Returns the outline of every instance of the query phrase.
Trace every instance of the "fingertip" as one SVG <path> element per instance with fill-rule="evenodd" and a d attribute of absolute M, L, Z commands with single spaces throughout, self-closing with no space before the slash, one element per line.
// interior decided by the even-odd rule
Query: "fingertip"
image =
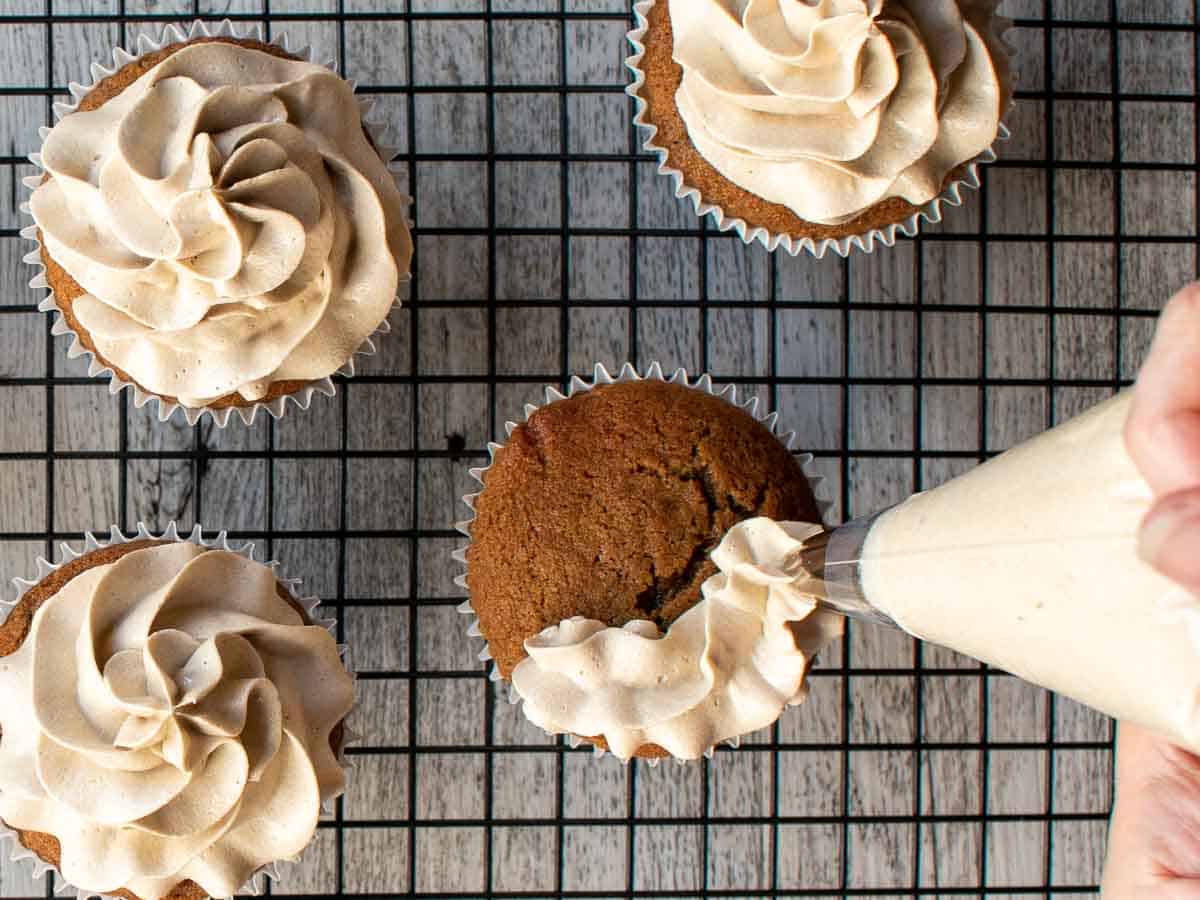
<path fill-rule="evenodd" d="M 1200 279 L 1189 283 L 1179 290 L 1168 302 L 1164 308 L 1160 320 L 1160 330 L 1163 323 L 1174 323 L 1178 321 L 1195 322 L 1200 315 Z"/>
<path fill-rule="evenodd" d="M 1145 561 L 1188 590 L 1200 593 L 1200 487 L 1169 494 L 1154 505 L 1143 521 L 1139 535 L 1139 554 Z"/>
<path fill-rule="evenodd" d="M 1152 347 L 1139 375 L 1124 433 L 1125 444 L 1133 460 L 1156 493 L 1163 494 L 1200 484 L 1200 280 L 1186 285 L 1171 298 L 1161 314 Z"/>

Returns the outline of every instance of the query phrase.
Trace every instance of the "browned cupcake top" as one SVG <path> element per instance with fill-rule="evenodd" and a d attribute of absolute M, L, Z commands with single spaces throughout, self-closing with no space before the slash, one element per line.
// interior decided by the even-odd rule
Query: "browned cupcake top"
<path fill-rule="evenodd" d="M 619 626 L 634 619 L 649 618 L 664 627 L 700 600 L 700 584 L 717 570 L 707 556 L 730 527 L 755 515 L 816 521 L 819 515 L 810 487 L 796 460 L 768 429 L 743 410 L 699 390 L 652 380 L 602 386 L 542 408 L 516 429 L 485 475 L 485 488 L 477 500 L 468 578 L 472 604 L 501 674 L 507 677 L 525 655 L 524 640 L 575 614 Z"/>

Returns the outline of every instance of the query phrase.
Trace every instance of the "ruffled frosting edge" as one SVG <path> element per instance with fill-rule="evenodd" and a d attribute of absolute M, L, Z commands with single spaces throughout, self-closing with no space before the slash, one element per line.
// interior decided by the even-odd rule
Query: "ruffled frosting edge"
<path fill-rule="evenodd" d="M 205 536 L 202 526 L 197 524 L 189 531 L 181 531 L 173 520 L 156 535 L 140 520 L 135 532 L 127 536 L 114 524 L 106 537 L 86 532 L 82 549 L 76 549 L 66 542 L 62 542 L 59 562 L 53 562 L 40 555 L 35 559 L 36 573 L 32 579 L 13 577 L 12 582 L 17 591 L 13 600 L 0 599 L 0 625 L 21 602 L 26 593 L 58 569 L 97 550 L 138 541 L 163 541 L 192 543 L 209 550 L 225 550 L 254 561 L 254 543 L 231 544 L 224 529 L 209 537 Z M 103 894 L 74 887 L 62 875 L 58 867 L 49 863 L 23 844 L 17 831 L 0 821 L 0 853 L 8 842 L 7 858 L 15 864 L 30 864 L 35 878 L 40 880 L 50 873 L 58 880 L 60 894 L 65 890 L 74 891 L 80 900 L 98 897 L 102 900 L 122 900 L 114 895 Z M 282 575 L 278 561 L 263 562 L 275 574 L 277 582 L 284 587 L 299 606 L 310 623 L 335 633 L 336 620 L 317 616 L 320 597 L 306 595 L 301 592 L 302 579 Z M 255 872 L 238 894 L 263 895 L 267 878 L 277 883 L 286 879 L 285 865 L 294 864 L 289 860 L 277 860 Z M 347 776 L 347 788 L 355 766 L 345 750 L 362 738 L 349 724 L 357 708 L 357 700 L 343 721 L 339 745 L 334 748 L 336 760 Z M 353 683 L 357 678 L 348 645 L 338 644 L 338 654 Z M 322 814 L 332 814 L 335 797 L 322 805 Z"/>
<path fill-rule="evenodd" d="M 769 411 L 757 394 L 742 398 L 735 384 L 717 385 L 707 372 L 693 379 L 683 367 L 667 372 L 659 361 L 654 361 L 639 369 L 626 361 L 614 375 L 603 363 L 595 363 L 590 379 L 577 375 L 572 376 L 564 391 L 551 384 L 544 388 L 545 399 L 541 404 L 525 403 L 520 421 L 508 420 L 504 424 L 505 437 L 510 437 L 517 428 L 541 408 L 604 385 L 644 381 L 658 381 L 701 391 L 746 412 L 766 428 L 790 452 L 794 447 L 796 435 L 795 430 L 784 430 L 778 411 Z M 454 584 L 467 593 L 469 564 L 467 557 L 476 511 L 476 500 L 483 492 L 486 476 L 504 442 L 488 441 L 488 464 L 468 469 L 469 476 L 481 486 L 481 490 L 461 496 L 461 501 L 467 510 L 467 517 L 455 523 L 455 530 L 468 539 L 468 543 L 450 554 L 463 570 L 454 579 Z M 824 521 L 834 504 L 826 478 L 813 469 L 814 455 L 805 453 L 796 458 L 814 495 L 820 519 Z M 484 638 L 469 596 L 456 609 L 468 619 L 466 633 L 469 638 Z M 478 660 L 487 664 L 489 682 L 504 681 L 485 638 L 483 646 L 477 655 Z M 507 696 L 509 704 L 523 703 L 522 699 L 510 681 Z M 588 742 L 578 736 L 568 734 L 567 740 L 573 750 Z M 610 752 L 592 743 L 593 755 L 598 758 Z M 640 758 L 641 762 L 655 766 L 660 758 Z M 740 746 L 740 738 L 736 737 L 724 743 L 732 747 Z M 715 745 L 703 753 L 709 759 L 715 750 Z"/>
<path fill-rule="evenodd" d="M 1007 109 L 1002 112 L 994 144 L 966 163 L 962 177 L 951 181 L 933 199 L 918 207 L 915 213 L 897 223 L 842 237 L 817 238 L 770 232 L 766 227 L 752 225 L 742 218 L 726 213 L 722 207 L 705 199 L 700 189 L 687 183 L 685 173 L 669 164 L 669 149 L 656 143 L 658 128 L 649 119 L 649 102 L 640 94 L 647 78 L 640 65 L 646 52 L 645 38 L 650 26 L 649 14 L 659 0 L 639 0 L 634 5 L 635 26 L 625 36 L 633 51 L 624 62 L 633 79 L 624 91 L 635 103 L 634 125 L 641 138 L 641 149 L 655 156 L 657 173 L 672 178 L 675 198 L 690 201 L 698 218 L 709 216 L 719 232 L 734 231 L 745 244 L 761 243 L 770 253 L 781 248 L 794 257 L 805 251 L 820 260 L 829 250 L 844 258 L 854 249 L 871 254 L 877 243 L 887 247 L 893 246 L 898 236 L 915 237 L 924 221 L 935 224 L 942 220 L 944 206 L 961 206 L 964 201 L 963 191 L 980 189 L 979 166 L 996 161 L 995 144 L 1008 140 L 1011 134 L 1003 120 L 1014 104 L 1011 95 Z M 1016 55 L 1016 49 L 1003 35 L 1004 25 L 997 25 L 995 38 L 1007 51 L 1011 69 Z M 1017 77 L 1012 68 L 1012 83 L 1015 91 Z M 1004 23 L 1010 21 L 997 16 L 994 20 Z"/>
<path fill-rule="evenodd" d="M 377 352 L 377 341 L 392 330 L 387 318 L 363 341 L 348 360 L 331 375 L 306 383 L 301 389 L 253 403 L 222 406 L 189 406 L 147 391 L 135 382 L 122 377 L 107 361 L 87 347 L 66 319 L 48 282 L 36 223 L 20 229 L 19 236 L 35 245 L 23 258 L 23 262 L 37 269 L 28 286 L 48 293 L 38 304 L 38 311 L 54 314 L 51 336 L 71 336 L 66 358 L 88 357 L 88 378 L 108 376 L 111 396 L 129 388 L 135 409 L 156 401 L 158 422 L 167 422 L 178 411 L 190 427 L 207 414 L 217 427 L 224 428 L 235 414 L 247 427 L 253 424 L 260 409 L 275 420 L 283 416 L 290 405 L 307 410 L 315 394 L 332 397 L 337 393 L 332 375 L 354 376 L 356 356 L 371 357 Z M 268 41 L 257 23 L 241 27 L 228 19 L 212 23 L 196 20 L 185 29 L 172 23 L 165 26 L 156 40 L 146 33 L 138 34 L 132 51 L 119 47 L 112 49 L 112 65 L 91 62 L 89 83 L 68 82 L 71 101 L 52 104 L 56 121 L 75 111 L 82 100 L 100 81 L 147 54 L 200 38 L 222 38 L 230 40 L 255 40 L 271 44 L 299 59 L 334 70 L 333 61 L 321 59 L 310 45 L 292 47 L 285 32 L 274 33 Z M 392 160 L 398 153 L 398 140 L 389 122 L 371 114 L 376 104 L 371 98 L 358 97 L 361 121 L 390 174 L 400 174 Z M 39 152 L 28 156 L 40 173 L 23 178 L 23 185 L 32 193 L 41 182 L 45 172 Z M 28 199 L 20 204 L 20 213 L 32 219 Z M 401 273 L 401 286 L 411 281 L 411 271 Z M 50 128 L 43 126 L 38 133 L 43 143 Z M 404 203 L 411 205 L 412 197 L 402 191 Z M 391 309 L 399 308 L 400 300 L 396 297 Z M 410 219 L 405 225 L 410 229 L 415 225 Z"/>

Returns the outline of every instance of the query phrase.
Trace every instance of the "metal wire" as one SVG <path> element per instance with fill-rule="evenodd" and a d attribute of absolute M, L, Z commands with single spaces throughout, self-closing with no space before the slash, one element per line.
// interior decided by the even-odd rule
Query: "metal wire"
<path fill-rule="evenodd" d="M 932 896 L 1035 895 L 1095 893 L 1095 884 L 1059 884 L 1052 848 L 1060 825 L 1104 821 L 1108 811 L 1075 812 L 1057 809 L 1055 789 L 1056 761 L 1064 751 L 1111 752 L 1112 740 L 1070 740 L 1058 734 L 1055 701 L 1046 703 L 1043 739 L 1003 740 L 990 733 L 991 688 L 1005 673 L 931 665 L 918 644 L 907 668 L 857 666 L 848 634 L 838 664 L 813 672 L 816 683 L 833 679 L 842 708 L 841 733 L 834 741 L 788 741 L 775 726 L 766 742 L 720 753 L 756 753 L 769 759 L 772 789 L 766 815 L 712 815 L 709 762 L 702 762 L 700 816 L 651 816 L 638 813 L 640 767 L 631 768 L 621 816 L 568 816 L 567 760 L 579 751 L 560 745 L 507 744 L 496 740 L 494 695 L 480 669 L 422 669 L 417 611 L 457 604 L 459 596 L 429 596 L 419 570 L 430 546 L 449 546 L 456 509 L 425 515 L 420 463 L 448 459 L 466 466 L 486 459 L 484 447 L 423 447 L 418 385 L 459 384 L 486 393 L 489 435 L 517 411 L 500 402 L 498 388 L 569 380 L 572 312 L 614 310 L 625 319 L 630 360 L 643 363 L 641 316 L 653 310 L 695 311 L 700 366 L 709 368 L 711 317 L 732 309 L 767 317 L 769 375 L 716 375 L 721 381 L 763 386 L 777 409 L 781 389 L 802 385 L 841 392 L 840 445 L 808 448 L 840 474 L 839 508 L 852 511 L 852 465 L 875 459 L 906 460 L 919 490 L 928 460 L 980 460 L 990 454 L 990 393 L 998 388 L 1039 388 L 1047 399 L 1046 425 L 1055 421 L 1055 398 L 1062 388 L 1110 389 L 1126 383 L 1124 329 L 1155 311 L 1121 305 L 1124 249 L 1144 244 L 1197 246 L 1196 235 L 1125 233 L 1121 173 L 1195 173 L 1195 163 L 1128 161 L 1122 155 L 1121 104 L 1190 102 L 1200 120 L 1200 94 L 1121 92 L 1119 47 L 1126 33 L 1184 34 L 1200 45 L 1196 25 L 1124 21 L 1116 0 L 1109 0 L 1103 22 L 1056 18 L 1047 0 L 1038 16 L 1018 19 L 1017 28 L 1042 37 L 1043 82 L 1018 92 L 1019 102 L 1044 105 L 1045 160 L 1005 159 L 984 170 L 981 194 L 966 199 L 979 212 L 976 232 L 929 230 L 911 242 L 917 289 L 912 302 L 852 296 L 851 262 L 841 262 L 838 295 L 800 301 L 781 297 L 779 258 L 769 260 L 766 299 L 733 300 L 710 297 L 712 248 L 736 240 L 689 216 L 681 227 L 642 227 L 638 222 L 640 181 L 651 165 L 631 127 L 623 153 L 572 152 L 571 99 L 621 93 L 625 83 L 570 83 L 571 28 L 586 23 L 628 26 L 628 3 L 548 0 L 521 11 L 500 0 L 477 0 L 471 12 L 432 9 L 434 2 L 396 3 L 397 11 L 361 12 L 345 0 L 314 4 L 325 12 L 285 12 L 262 0 L 258 11 L 228 13 L 236 21 L 263 22 L 269 32 L 308 22 L 333 24 L 342 74 L 347 68 L 347 23 L 399 23 L 406 37 L 405 84 L 359 84 L 362 94 L 401 96 L 409 125 L 407 149 L 398 157 L 418 198 L 423 165 L 478 162 L 485 167 L 488 202 L 483 226 L 422 227 L 422 209 L 414 207 L 418 236 L 486 237 L 487 298 L 438 300 L 439 310 L 482 311 L 489 335 L 496 335 L 499 315 L 510 309 L 557 311 L 558 369 L 499 374 L 496 340 L 489 341 L 483 374 L 421 373 L 421 240 L 417 241 L 408 339 L 412 373 L 359 376 L 352 385 L 387 385 L 410 392 L 409 450 L 353 449 L 348 438 L 355 415 L 344 382 L 336 398 L 341 435 L 327 450 L 277 447 L 277 425 L 269 424 L 264 449 L 210 446 L 210 430 L 197 426 L 186 449 L 131 448 L 128 395 L 122 394 L 116 450 L 61 450 L 56 439 L 55 392 L 98 383 L 86 377 L 59 374 L 61 351 L 45 321 L 44 375 L 3 375 L 0 387 L 38 388 L 45 393 L 45 450 L 0 450 L 0 460 L 41 465 L 45 480 L 45 530 L 0 526 L 0 541 L 53 543 L 82 538 L 81 532 L 56 528 L 56 480 L 64 464 L 107 460 L 117 465 L 120 525 L 129 528 L 129 466 L 145 461 L 178 462 L 192 469 L 192 517 L 204 521 L 207 475 L 215 463 L 261 461 L 265 472 L 265 526 L 238 530 L 233 536 L 263 541 L 272 556 L 278 542 L 299 538 L 334 541 L 334 594 L 327 601 L 344 639 L 346 610 L 378 608 L 405 612 L 406 666 L 361 672 L 363 682 L 385 681 L 408 691 L 407 744 L 370 743 L 352 753 L 406 757 L 408 816 L 368 820 L 347 818 L 342 802 L 320 828 L 334 832 L 335 893 L 348 891 L 346 834 L 358 829 L 392 828 L 407 839 L 408 891 L 355 896 L 466 897 L 787 897 Z M 998 172 L 1040 170 L 1051 188 L 1060 172 L 1112 173 L 1113 227 L 1098 234 L 1058 234 L 1052 189 L 1045 190 L 1045 230 L 992 231 L 988 196 Z M 0 2 L 0 27 L 21 24 L 43 28 L 47 83 L 40 86 L 0 85 L 1 102 L 44 97 L 46 122 L 66 86 L 56 83 L 54 28 L 82 24 L 116 24 L 122 41 L 147 25 L 195 17 L 224 18 L 200 0 L 163 13 L 119 0 L 87 12 L 68 0 L 44 0 L 37 12 Z M 483 22 L 487 57 L 483 84 L 429 84 L 413 64 L 414 26 L 421 22 Z M 295 460 L 328 460 L 336 469 L 340 500 L 334 527 L 298 530 L 279 527 L 273 506 L 278 464 Z M 418 890 L 417 845 L 420 830 L 458 827 L 483 828 L 483 890 L 459 893 Z M 412 526 L 355 528 L 347 512 L 351 464 L 365 459 L 408 463 Z M 421 760 L 465 754 L 484 758 L 482 815 L 468 819 L 422 818 L 417 811 Z M 776 334 L 781 316 L 795 310 L 827 312 L 840 320 L 842 360 L 838 374 L 800 377 L 781 373 Z M 417 99 L 428 94 L 484 96 L 486 142 L 483 152 L 417 152 Z M 498 221 L 497 164 L 538 162 L 559 165 L 558 227 L 515 227 Z M 912 313 L 915 330 L 913 375 L 863 376 L 852 369 L 852 313 Z M 634 845 L 646 825 L 702 830 L 698 886 L 684 891 L 641 888 Z M 481 741 L 428 746 L 419 742 L 418 696 L 443 681 L 477 683 L 485 698 Z M 886 450 L 851 450 L 851 393 L 865 386 L 912 390 L 912 447 Z M 494 889 L 496 828 L 549 828 L 557 865 L 552 889 L 517 892 Z M 907 680 L 913 685 L 912 740 L 866 741 L 852 734 L 853 680 L 872 677 Z M 497 297 L 499 243 L 508 236 L 554 240 L 562 257 L 557 298 L 511 299 Z M 560 51 L 556 80 L 499 84 L 494 73 L 494 25 L 508 22 L 557 28 Z M 854 812 L 851 785 L 856 752 L 908 754 L 914 771 L 910 812 L 891 816 Z M 1056 304 L 1056 248 L 1086 242 L 1111 246 L 1114 286 L 1112 307 L 1067 308 Z M 805 751 L 837 755 L 842 770 L 837 812 L 811 815 L 783 814 L 779 785 L 785 754 Z M 611 890 L 571 890 L 567 884 L 567 829 L 617 826 L 626 839 L 623 885 Z M 495 98 L 534 93 L 555 97 L 562 150 L 543 153 L 498 151 Z M 1098 100 L 1112 103 L 1112 160 L 1062 163 L 1054 160 L 1056 102 Z M 938 377 L 923 372 L 925 312 L 976 314 L 979 322 L 978 376 Z M 572 224 L 570 166 L 588 163 L 618 165 L 626 171 L 630 221 L 599 226 Z M 724 827 L 760 825 L 770 833 L 769 882 L 740 889 L 711 884 L 712 837 Z M 496 764 L 515 754 L 553 759 L 552 815 L 500 816 L 494 807 Z M 926 449 L 923 445 L 924 392 L 942 386 L 978 390 L 978 444 L 971 450 Z M 1018 243 L 1045 247 L 1047 304 L 993 305 L 989 293 L 992 248 Z M 408 547 L 406 598 L 358 598 L 347 589 L 348 543 L 366 539 Z M 1046 757 L 1044 811 L 1009 815 L 989 809 L 993 753 L 1040 752 Z M 643 297 L 640 247 L 653 238 L 696 238 L 698 283 L 694 298 Z M 841 851 L 835 883 L 798 885 L 780 869 L 781 828 L 820 825 L 839 828 Z M 1056 377 L 1056 329 L 1067 314 L 1113 322 L 1113 365 L 1097 377 Z M 999 375 L 988 353 L 990 327 L 1011 315 L 1044 318 L 1049 362 L 1043 377 Z M 909 827 L 912 837 L 908 883 L 865 884 L 858 878 L 851 831 L 862 826 Z M 926 685 L 948 677 L 978 681 L 978 739 L 945 741 L 925 735 Z M 979 755 L 979 807 L 972 813 L 926 813 L 926 759 L 938 752 Z M 628 250 L 625 297 L 604 299 L 573 296 L 573 243 L 582 237 L 622 241 Z M 977 829 L 979 879 L 976 884 L 941 886 L 931 881 L 921 852 L 924 830 L 956 823 Z M 1039 880 L 998 887 L 988 880 L 991 830 L 1010 823 L 1036 823 L 1045 830 Z M 1067 32 L 1106 37 L 1111 42 L 1112 80 L 1101 91 L 1056 89 L 1054 35 Z M 931 306 L 923 293 L 929 249 L 950 242 L 973 245 L 981 281 L 979 296 Z M 37 299 L 5 300 L 0 316 L 33 316 Z M 25 158 L 11 152 L 0 157 L 14 183 Z M 0 228 L 0 240 L 16 241 L 17 228 Z"/>

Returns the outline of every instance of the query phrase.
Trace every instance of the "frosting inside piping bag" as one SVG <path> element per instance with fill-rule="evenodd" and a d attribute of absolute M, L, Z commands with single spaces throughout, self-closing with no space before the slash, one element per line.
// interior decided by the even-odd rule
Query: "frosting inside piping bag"
<path fill-rule="evenodd" d="M 52 834 L 61 844 L 60 872 L 69 883 L 84 890 L 109 893 L 126 888 L 145 900 L 160 898 L 187 878 L 215 897 L 233 896 L 263 865 L 297 856 L 314 835 L 322 805 L 345 790 L 345 774 L 330 745 L 331 732 L 347 716 L 353 701 L 353 681 L 341 663 L 334 638 L 322 627 L 305 624 L 300 614 L 276 593 L 276 578 L 270 568 L 234 553 L 178 543 L 132 551 L 115 562 L 83 571 L 41 606 L 19 651 L 0 660 L 0 818 L 11 828 Z"/>
<path fill-rule="evenodd" d="M 529 720 L 549 732 L 604 737 L 614 755 L 628 760 L 641 745 L 654 743 L 681 759 L 696 759 L 716 744 L 774 723 L 785 706 L 801 702 L 807 691 L 805 676 L 817 652 L 843 634 L 843 618 L 817 606 L 793 563 L 805 540 L 823 532 L 820 526 L 755 518 L 734 526 L 711 555 L 720 571 L 703 583 L 703 600 L 674 621 L 664 636 L 651 621 L 637 620 L 617 629 L 597 621 L 574 616 L 524 642 L 528 657 L 515 668 L 511 680 Z"/>
<path fill-rule="evenodd" d="M 896 196 L 920 206 L 941 192 L 945 178 L 955 167 L 978 156 L 994 142 L 1012 90 L 1007 54 L 996 35 L 993 0 L 802 0 L 669 0 L 676 60 L 684 70 L 675 101 L 696 149 L 725 177 L 761 198 L 785 205 L 806 221 L 835 225 L 855 217 L 877 203 Z"/>
<path fill-rule="evenodd" d="M 29 203 L 47 251 L 86 292 L 73 301 L 73 313 L 102 356 L 148 390 L 195 407 L 235 391 L 248 401 L 262 399 L 274 381 L 322 379 L 342 366 L 386 317 L 412 253 L 403 197 L 363 131 L 352 87 L 327 68 L 224 42 L 194 44 L 174 52 L 97 109 L 68 114 L 50 131 L 40 154 L 49 178 L 36 188 Z"/>

